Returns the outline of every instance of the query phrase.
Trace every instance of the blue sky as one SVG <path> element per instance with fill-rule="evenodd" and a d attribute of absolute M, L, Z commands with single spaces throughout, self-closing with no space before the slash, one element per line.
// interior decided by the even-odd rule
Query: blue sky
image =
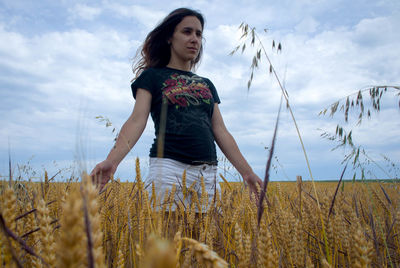
<path fill-rule="evenodd" d="M 315 179 L 338 179 L 343 168 L 341 161 L 347 151 L 342 149 L 331 151 L 335 144 L 320 137 L 323 131 L 334 132 L 337 123 L 343 121 L 339 115 L 333 118 L 318 116 L 318 112 L 344 96 L 371 85 L 400 85 L 400 2 L 396 0 L 388 1 L 204 1 L 174 1 L 168 6 L 162 1 L 30 1 L 0 0 L 0 176 L 8 176 L 8 151 L 10 150 L 14 176 L 41 177 L 45 168 L 51 175 L 62 169 L 64 178 L 83 169 L 90 171 L 96 163 L 104 159 L 113 144 L 113 127 L 119 129 L 132 111 L 134 103 L 130 89 L 132 59 L 146 35 L 164 16 L 177 7 L 190 7 L 201 11 L 206 18 L 204 58 L 196 73 L 211 79 L 216 86 L 222 101 L 220 107 L 226 124 L 246 158 L 259 176 L 263 176 L 272 134 L 280 98 L 280 91 L 274 78 L 268 74 L 268 66 L 264 61 L 256 72 L 251 89 L 247 92 L 247 83 L 250 73 L 250 66 L 254 51 L 248 49 L 242 54 L 228 55 L 239 43 L 240 33 L 237 27 L 244 21 L 257 29 L 279 75 L 283 80 L 309 156 L 312 171 Z M 380 154 L 384 154 L 398 165 L 400 157 L 400 115 L 397 96 L 390 91 L 382 101 L 382 111 L 356 128 L 352 122 L 348 127 L 354 127 L 353 137 L 379 165 L 386 167 Z M 297 174 L 306 179 L 310 177 L 291 117 L 287 109 L 282 109 L 271 179 L 276 180 L 295 180 Z M 134 159 L 140 156 L 144 177 L 148 161 L 148 151 L 153 139 L 153 125 L 150 120 L 143 136 L 120 166 L 116 174 L 124 180 L 134 178 Z M 227 172 L 230 180 L 239 180 L 236 172 L 224 162 L 220 161 L 221 173 Z M 386 177 L 372 163 L 367 178 Z M 276 53 L 270 49 L 272 40 L 283 43 L 282 53 Z M 107 117 L 114 125 L 107 128 L 95 116 Z M 348 171 L 344 177 L 351 178 L 353 173 Z"/>

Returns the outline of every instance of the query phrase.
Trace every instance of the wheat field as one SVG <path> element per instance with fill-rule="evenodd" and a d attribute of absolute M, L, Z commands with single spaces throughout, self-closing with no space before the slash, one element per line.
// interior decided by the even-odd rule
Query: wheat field
<path fill-rule="evenodd" d="M 241 183 L 221 183 L 221 192 L 217 194 L 213 204 L 208 204 L 208 197 L 204 191 L 198 196 L 189 185 L 185 185 L 185 177 L 183 173 L 182 184 L 170 190 L 162 196 L 149 198 L 153 186 L 146 187 L 142 181 L 137 160 L 136 180 L 132 183 L 112 180 L 100 195 L 87 175 L 83 174 L 80 182 L 50 182 L 46 173 L 42 183 L 0 181 L 0 220 L 1 224 L 0 241 L 0 267 L 7 267 L 400 267 L 400 203 L 398 183 L 383 183 L 347 182 L 335 192 L 337 183 L 319 182 L 314 185 L 310 182 L 271 182 L 268 186 L 261 222 L 257 223 L 257 206 L 254 198 L 250 198 L 248 191 Z M 177 190 L 183 190 L 185 202 L 176 202 L 177 210 L 171 211 L 171 201 Z"/>

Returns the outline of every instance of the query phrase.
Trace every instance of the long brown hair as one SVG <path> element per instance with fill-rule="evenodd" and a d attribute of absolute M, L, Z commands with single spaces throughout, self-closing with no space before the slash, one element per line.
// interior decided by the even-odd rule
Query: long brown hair
<path fill-rule="evenodd" d="M 167 41 L 172 37 L 176 26 L 187 16 L 195 16 L 200 22 L 203 29 L 204 27 L 204 19 L 201 13 L 191 9 L 185 8 L 178 8 L 170 13 L 167 17 L 165 17 L 161 23 L 148 34 L 142 46 L 138 50 L 136 60 L 140 51 L 140 59 L 133 66 L 133 71 L 136 79 L 141 73 L 141 72 L 151 67 L 164 67 L 169 63 L 171 55 L 170 52 L 170 46 Z M 198 56 L 191 62 L 191 68 L 193 69 L 200 60 L 202 55 L 203 49 L 201 45 Z"/>

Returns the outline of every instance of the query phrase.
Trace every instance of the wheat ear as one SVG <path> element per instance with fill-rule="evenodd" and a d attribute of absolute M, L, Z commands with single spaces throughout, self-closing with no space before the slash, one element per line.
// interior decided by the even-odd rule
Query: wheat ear
<path fill-rule="evenodd" d="M 273 244 L 272 236 L 268 228 L 267 224 L 263 223 L 265 224 L 261 224 L 260 232 L 260 236 L 258 242 L 258 246 L 259 256 L 258 261 L 259 267 L 272 268 L 274 268 L 279 267 L 278 256 L 277 252 Z"/>
<path fill-rule="evenodd" d="M 38 203 L 37 211 L 37 215 L 40 226 L 39 233 L 40 241 L 41 255 L 43 259 L 50 267 L 54 267 L 56 263 L 55 248 L 55 242 L 53 234 L 53 229 L 51 225 L 52 220 L 49 215 L 49 210 L 44 200 L 42 198 Z"/>
<path fill-rule="evenodd" d="M 196 257 L 199 261 L 206 265 L 206 267 L 210 267 L 219 268 L 228 267 L 228 263 L 223 259 L 215 252 L 211 250 L 208 246 L 193 239 L 185 237 L 181 239 L 189 244 L 187 245 L 193 250 Z"/>
<path fill-rule="evenodd" d="M 102 245 L 103 237 L 103 233 L 101 227 L 101 216 L 99 213 L 99 207 L 98 192 L 90 177 L 86 174 L 83 175 L 84 189 L 84 193 L 86 200 L 86 206 L 88 214 L 90 221 L 90 227 L 92 242 L 92 251 L 95 267 L 102 268 L 100 267 L 105 267 L 103 249 Z"/>
<path fill-rule="evenodd" d="M 80 267 L 85 267 L 87 262 L 86 241 L 86 235 L 84 231 L 84 226 L 82 206 L 82 200 L 79 191 L 71 191 L 67 198 L 66 203 L 63 204 L 63 213 L 60 222 L 61 226 L 60 231 L 60 236 L 57 242 L 57 268 Z"/>

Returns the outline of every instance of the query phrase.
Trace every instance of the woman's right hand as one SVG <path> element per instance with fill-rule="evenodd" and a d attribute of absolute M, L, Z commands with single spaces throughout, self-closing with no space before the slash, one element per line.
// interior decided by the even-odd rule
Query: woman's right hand
<path fill-rule="evenodd" d="M 112 163 L 112 162 L 108 160 L 104 160 L 96 165 L 94 169 L 92 171 L 90 175 L 92 178 L 92 180 L 99 189 L 100 193 L 104 187 L 110 179 L 111 177 L 115 172 L 117 168 L 117 166 Z"/>
<path fill-rule="evenodd" d="M 144 130 L 150 113 L 152 97 L 151 93 L 147 90 L 139 88 L 136 94 L 136 100 L 134 108 L 131 115 L 122 127 L 119 133 L 115 144 L 105 160 L 97 164 L 91 173 L 92 181 L 98 186 L 100 191 L 102 190 L 116 170 L 119 164 L 137 142 Z"/>

